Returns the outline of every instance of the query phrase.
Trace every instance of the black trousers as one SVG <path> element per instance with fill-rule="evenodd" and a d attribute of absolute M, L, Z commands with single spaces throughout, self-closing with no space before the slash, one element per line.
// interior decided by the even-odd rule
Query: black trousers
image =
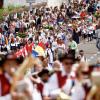
<path fill-rule="evenodd" d="M 88 34 L 88 41 L 92 41 L 93 39 L 93 34 Z"/>
<path fill-rule="evenodd" d="M 76 50 L 69 50 L 69 52 L 68 53 L 73 55 L 74 58 L 76 53 L 75 51 Z"/>

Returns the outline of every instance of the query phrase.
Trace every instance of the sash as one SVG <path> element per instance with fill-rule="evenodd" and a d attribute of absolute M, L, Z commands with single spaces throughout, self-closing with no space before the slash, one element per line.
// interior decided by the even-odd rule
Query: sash
<path fill-rule="evenodd" d="M 62 74 L 59 70 L 59 72 L 57 72 L 58 84 L 59 88 L 61 88 L 65 85 L 67 77 L 68 76 L 62 76 Z"/>

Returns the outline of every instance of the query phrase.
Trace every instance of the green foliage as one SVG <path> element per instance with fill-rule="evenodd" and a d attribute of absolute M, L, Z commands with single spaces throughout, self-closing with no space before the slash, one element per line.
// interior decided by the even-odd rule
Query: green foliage
<path fill-rule="evenodd" d="M 4 17 L 2 16 L 9 14 L 10 14 L 14 11 L 16 11 L 21 8 L 18 6 L 14 7 L 16 6 L 10 5 L 6 8 L 4 8 L 0 9 L 0 21 L 3 20 Z"/>
<path fill-rule="evenodd" d="M 17 36 L 21 38 L 25 38 L 27 35 L 24 33 L 18 33 Z"/>
<path fill-rule="evenodd" d="M 100 18 L 100 13 L 97 13 L 97 12 L 93 15 L 97 18 Z"/>
<path fill-rule="evenodd" d="M 53 27 L 48 25 L 44 27 L 46 29 L 53 30 Z"/>
<path fill-rule="evenodd" d="M 16 8 L 12 5 L 9 5 L 7 9 L 9 10 L 7 11 L 11 11 Z"/>
<path fill-rule="evenodd" d="M 0 9 L 0 21 L 4 20 L 3 19 L 3 17 L 4 9 Z"/>

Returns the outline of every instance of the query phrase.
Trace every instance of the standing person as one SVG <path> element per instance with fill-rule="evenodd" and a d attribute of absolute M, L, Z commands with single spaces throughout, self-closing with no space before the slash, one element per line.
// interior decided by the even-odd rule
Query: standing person
<path fill-rule="evenodd" d="M 76 33 L 76 29 L 74 29 L 73 32 L 73 39 L 78 45 L 79 43 L 79 36 L 77 32 Z"/>
<path fill-rule="evenodd" d="M 45 100 L 53 100 L 57 98 L 58 97 L 58 93 L 54 93 L 56 92 L 54 91 L 58 90 L 56 91 L 59 92 L 59 90 L 63 90 L 67 95 L 69 95 L 71 87 L 72 87 L 72 82 L 74 81 L 70 78 L 70 74 L 72 66 L 74 62 L 74 57 L 72 55 L 68 54 L 63 54 L 61 58 L 59 59 L 62 65 L 62 67 L 61 65 L 62 70 L 57 72 L 58 73 L 54 73 L 50 78 L 47 84 L 46 83 L 44 87 L 43 98 Z M 66 84 L 67 90 L 65 89 L 64 88 L 65 82 Z"/>
<path fill-rule="evenodd" d="M 69 48 L 69 53 L 70 53 L 75 57 L 76 52 L 78 48 L 77 43 L 71 38 L 70 37 Z"/>
<path fill-rule="evenodd" d="M 52 49 L 52 45 L 49 43 L 46 50 L 46 55 L 48 56 L 49 60 L 49 65 L 52 66 L 54 59 L 54 51 Z"/>
<path fill-rule="evenodd" d="M 85 40 L 87 36 L 87 30 L 86 25 L 83 25 L 82 33 L 82 37 L 84 41 L 85 44 Z"/>
<path fill-rule="evenodd" d="M 41 94 L 42 95 L 43 94 L 43 90 L 44 86 L 48 81 L 49 79 L 50 73 L 47 69 L 43 69 L 42 71 L 38 73 L 38 75 L 40 79 L 40 83 L 37 84 L 37 88 Z"/>
<path fill-rule="evenodd" d="M 74 86 L 72 87 L 71 94 L 71 100 L 84 100 L 86 95 L 85 90 L 83 86 L 83 82 L 82 84 L 83 79 L 82 66 L 79 65 L 76 71 L 76 77 L 74 81 Z"/>
<path fill-rule="evenodd" d="M 27 53 L 30 54 L 32 53 L 33 45 L 34 47 L 33 39 L 31 38 L 30 37 L 25 47 Z M 26 53 L 26 55 L 27 55 L 27 54 Z"/>
<path fill-rule="evenodd" d="M 87 58 L 85 57 L 84 52 L 85 51 L 81 50 L 79 52 L 80 57 L 80 61 L 83 62 L 87 62 Z"/>
<path fill-rule="evenodd" d="M 13 55 L 14 54 L 9 54 L 5 55 L 2 56 L 5 56 L 1 58 L 3 59 L 0 61 L 0 68 L 1 66 L 0 70 L 1 68 L 0 79 L 0 98 L 1 96 L 0 100 L 7 100 L 5 99 L 10 100 L 11 100 L 10 97 L 10 92 L 11 86 L 12 78 L 14 74 L 16 69 L 17 69 L 18 65 L 19 65 L 16 59 Z"/>
<path fill-rule="evenodd" d="M 58 37 L 58 39 L 57 50 L 56 50 L 58 54 L 58 58 L 62 56 L 61 55 L 65 52 L 65 45 L 62 39 L 62 37 Z"/>
<path fill-rule="evenodd" d="M 97 42 L 96 45 L 99 50 L 100 50 L 100 45 L 99 47 L 100 41 L 100 23 L 99 21 L 99 25 L 97 25 L 95 33 L 97 38 Z"/>
<path fill-rule="evenodd" d="M 88 41 L 92 41 L 93 39 L 93 33 L 94 27 L 93 29 L 92 23 L 89 23 L 88 30 Z"/>
<path fill-rule="evenodd" d="M 36 27 L 39 28 L 41 24 L 42 20 L 41 22 L 41 15 L 38 15 L 36 19 Z"/>

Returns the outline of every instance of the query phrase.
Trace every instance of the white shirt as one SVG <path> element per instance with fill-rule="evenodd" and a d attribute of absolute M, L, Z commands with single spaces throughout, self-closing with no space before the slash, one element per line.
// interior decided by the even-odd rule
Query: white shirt
<path fill-rule="evenodd" d="M 46 51 L 46 54 L 49 55 L 49 63 L 53 63 L 53 54 L 52 49 L 48 48 Z"/>
<path fill-rule="evenodd" d="M 71 99 L 72 100 L 84 100 L 85 96 L 85 91 L 81 83 L 77 80 L 75 81 L 75 85 L 72 89 L 71 94 L 72 92 Z"/>
<path fill-rule="evenodd" d="M 57 94 L 60 94 L 58 92 L 60 92 L 60 90 L 63 90 L 66 94 L 69 94 L 72 87 L 72 80 L 70 78 L 66 79 L 66 84 L 62 87 L 62 89 L 60 89 L 58 84 L 58 78 L 56 73 L 51 76 L 47 84 L 44 85 L 44 90 L 43 90 L 43 94 L 44 96 L 51 96 L 54 99 L 56 97 Z M 66 75 L 66 72 L 64 70 L 62 71 L 62 76 Z M 59 91 L 57 92 L 57 91 Z M 55 92 L 56 92 L 56 93 Z"/>
<path fill-rule="evenodd" d="M 65 44 L 60 44 L 62 45 L 58 44 L 57 46 L 58 50 L 58 52 L 63 53 L 65 49 Z"/>
<path fill-rule="evenodd" d="M 5 96 L 1 96 L 0 99 L 1 100 L 12 100 L 11 95 L 9 94 Z"/>
<path fill-rule="evenodd" d="M 89 26 L 88 29 L 88 34 L 93 34 L 93 30 L 94 30 L 93 26 Z"/>
<path fill-rule="evenodd" d="M 87 62 L 87 60 L 84 55 L 82 58 L 81 56 L 81 62 Z"/>
<path fill-rule="evenodd" d="M 53 51 L 57 48 L 57 42 L 55 41 L 52 43 L 52 47 Z"/>

